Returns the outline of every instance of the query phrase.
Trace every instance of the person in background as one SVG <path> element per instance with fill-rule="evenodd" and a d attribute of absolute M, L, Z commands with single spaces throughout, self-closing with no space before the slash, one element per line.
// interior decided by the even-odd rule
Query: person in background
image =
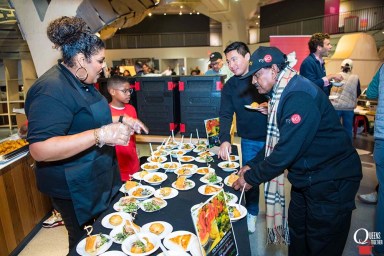
<path fill-rule="evenodd" d="M 241 78 L 252 77 L 252 82 L 261 94 L 266 94 L 271 96 L 268 106 L 268 126 L 265 150 L 259 152 L 257 156 L 239 170 L 240 178 L 232 184 L 235 190 L 243 189 L 247 190 L 264 182 L 267 206 L 266 215 L 268 238 L 268 243 L 284 243 L 289 244 L 288 252 L 290 256 L 313 256 L 317 255 L 338 256 L 342 255 L 349 231 L 353 209 L 355 208 L 355 196 L 362 178 L 362 168 L 360 159 L 349 137 L 345 132 L 332 105 L 327 97 L 318 86 L 307 79 L 299 75 L 287 65 L 286 56 L 277 47 L 266 47 L 260 46 L 252 55 L 250 61 L 249 72 Z M 292 185 L 291 190 L 291 197 L 288 213 L 288 224 L 285 217 L 284 188 L 284 170 L 288 170 L 288 179 Z M 289 234 L 287 228 L 287 223 L 289 228 Z"/>
<path fill-rule="evenodd" d="M 142 65 L 143 75 L 146 75 L 152 73 L 152 68 L 146 63 L 145 63 Z"/>
<path fill-rule="evenodd" d="M 136 73 L 135 76 L 142 76 L 143 74 L 143 69 L 142 67 L 143 65 L 141 61 L 136 61 L 134 66 L 135 72 Z"/>
<path fill-rule="evenodd" d="M 123 75 L 125 77 L 130 77 L 131 75 L 129 70 L 124 70 Z"/>
<path fill-rule="evenodd" d="M 339 82 L 344 78 L 339 74 L 331 74 L 327 75 L 326 72 L 323 57 L 327 57 L 329 54 L 329 52 L 332 48 L 329 35 L 325 33 L 314 33 L 311 37 L 308 43 L 310 54 L 305 58 L 300 67 L 300 74 L 308 79 L 314 83 L 318 86 L 329 96 L 332 85 L 331 80 L 336 80 L 334 81 Z"/>
<path fill-rule="evenodd" d="M 107 87 L 108 91 L 111 96 L 112 100 L 109 104 L 111 110 L 112 116 L 125 116 L 137 119 L 136 109 L 131 105 L 129 103 L 132 91 L 129 83 L 124 77 L 118 76 L 114 76 L 107 80 Z M 132 175 L 140 169 L 138 156 L 136 148 L 135 136 L 132 135 L 129 142 L 127 146 L 121 145 L 116 145 L 115 148 L 120 170 L 121 178 L 122 181 L 130 180 L 130 176 Z"/>
<path fill-rule="evenodd" d="M 205 75 L 226 75 L 225 82 L 229 80 L 229 79 L 233 74 L 229 69 L 227 65 L 224 62 L 221 53 L 217 52 L 213 52 L 209 57 L 210 65 L 209 63 L 210 68 L 205 73 Z"/>
<path fill-rule="evenodd" d="M 377 72 L 368 86 L 366 93 L 367 99 L 377 99 L 378 101 L 376 112 L 374 128 L 374 141 L 375 141 L 373 157 L 376 165 L 376 173 L 379 185 L 377 196 L 376 216 L 375 223 L 375 232 L 380 232 L 383 237 L 384 233 L 384 191 L 383 187 L 384 177 L 384 64 L 382 64 L 380 68 Z M 374 256 L 380 256 L 384 255 L 384 244 L 378 245 L 380 244 L 374 246 Z"/>
<path fill-rule="evenodd" d="M 190 75 L 195 76 L 199 75 L 198 74 L 196 70 L 191 70 L 191 71 Z"/>
<path fill-rule="evenodd" d="M 256 89 L 251 83 L 251 78 L 241 79 L 242 76 L 248 73 L 250 54 L 248 46 L 242 42 L 234 42 L 227 46 L 224 51 L 227 61 L 228 67 L 235 74 L 225 84 L 222 90 L 219 116 L 220 120 L 220 129 L 219 138 L 221 143 L 218 155 L 218 157 L 227 160 L 228 156 L 232 152 L 231 147 L 231 137 L 230 132 L 234 114 L 236 114 L 237 133 L 241 140 L 242 163 L 244 164 L 253 159 L 265 144 L 267 119 L 266 116 L 258 111 L 248 109 L 243 106 L 250 105 L 254 102 L 263 103 L 267 104 L 267 98 L 259 94 Z M 248 227 L 248 231 L 251 233 L 255 232 L 257 217 L 259 210 L 259 187 L 256 186 L 245 193 L 246 199 L 246 207 L 248 211 L 247 219 Z"/>
<path fill-rule="evenodd" d="M 117 118 L 113 119 L 106 99 L 93 86 L 101 74 L 105 57 L 105 46 L 102 40 L 94 34 L 81 18 L 63 16 L 49 23 L 47 30 L 47 36 L 53 43 L 55 48 L 61 50 L 62 60 L 38 78 L 28 92 L 25 103 L 25 109 L 28 120 L 28 138 L 30 155 L 37 161 L 35 170 L 37 185 L 40 191 L 49 196 L 55 209 L 60 213 L 68 232 L 69 244 L 69 250 L 75 247 L 80 238 L 85 234 L 84 225 L 92 223 L 93 219 L 106 210 L 121 186 L 121 180 L 113 145 L 126 145 L 133 132 L 147 131 L 145 126 L 139 121 L 123 118 L 120 123 Z"/>
<path fill-rule="evenodd" d="M 338 84 L 336 82 L 332 88 L 331 94 L 337 98 L 330 100 L 335 109 L 339 117 L 342 121 L 342 124 L 352 141 L 352 134 L 354 114 L 354 110 L 357 103 L 357 98 L 361 95 L 360 81 L 358 75 L 352 74 L 353 62 L 351 59 L 344 59 L 341 65 L 341 70 L 340 74 L 343 78 L 341 84 L 342 85 L 335 86 Z"/>
<path fill-rule="evenodd" d="M 170 66 L 168 66 L 166 70 L 161 73 L 161 75 L 168 76 L 172 75 L 172 71 L 173 72 Z"/>

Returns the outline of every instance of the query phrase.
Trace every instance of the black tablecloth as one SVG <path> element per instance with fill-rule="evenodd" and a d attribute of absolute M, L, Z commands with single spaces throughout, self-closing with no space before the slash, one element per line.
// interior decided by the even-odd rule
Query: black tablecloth
<path fill-rule="evenodd" d="M 203 175 L 195 174 L 190 179 L 195 182 L 195 186 L 193 189 L 185 191 L 179 191 L 179 195 L 174 198 L 167 200 L 167 206 L 159 211 L 147 213 L 139 209 L 135 221 L 135 223 L 140 226 L 153 221 L 164 221 L 170 223 L 173 227 L 173 231 L 184 230 L 196 233 L 194 228 L 190 210 L 193 205 L 206 201 L 210 197 L 201 194 L 198 192 L 198 188 L 205 184 L 199 180 Z M 251 255 L 246 217 L 238 221 L 232 223 L 237 243 L 239 255 L 243 255 L 246 256 Z M 93 234 L 103 233 L 109 235 L 111 229 L 104 228 L 101 224 L 103 217 L 115 211 L 113 208 L 113 204 L 119 200 L 124 194 L 120 192 L 114 199 L 109 208 L 104 213 L 99 216 L 93 225 Z M 217 175 L 223 178 L 223 179 L 231 173 L 225 172 L 217 166 L 221 160 L 215 155 L 213 158 L 215 162 L 211 162 L 211 167 L 215 169 Z M 161 187 L 171 187 L 171 185 L 177 178 L 174 173 L 168 173 L 168 179 L 161 184 Z M 233 193 L 240 199 L 240 192 L 234 190 L 224 184 L 224 191 Z M 121 250 L 121 244 L 113 243 L 108 251 L 115 250 Z M 199 167 L 203 167 L 208 166 L 204 163 L 195 162 L 191 162 Z M 78 255 L 75 248 L 68 255 Z M 197 156 L 197 154 L 191 151 L 185 155 Z M 233 146 L 233 154 L 237 154 L 237 148 Z M 162 251 L 158 249 L 153 255 L 156 255 Z M 145 181 L 141 181 L 143 185 L 148 185 Z M 152 186 L 156 189 L 160 188 L 160 185 L 156 186 Z"/>

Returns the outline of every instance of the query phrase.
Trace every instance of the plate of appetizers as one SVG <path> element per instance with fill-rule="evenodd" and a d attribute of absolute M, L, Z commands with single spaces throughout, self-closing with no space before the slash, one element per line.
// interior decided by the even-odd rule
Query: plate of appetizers
<path fill-rule="evenodd" d="M 204 185 L 203 185 L 198 188 L 198 192 L 203 195 L 213 195 L 217 193 L 221 190 L 222 190 L 222 186 L 211 184 L 206 184 Z"/>
<path fill-rule="evenodd" d="M 128 194 L 133 197 L 140 200 L 141 199 L 146 199 L 153 195 L 155 191 L 155 190 L 153 187 L 144 185 L 140 185 L 142 186 L 135 187 L 129 190 Z"/>
<path fill-rule="evenodd" d="M 95 234 L 97 235 L 92 235 L 87 237 L 80 241 L 76 247 L 76 252 L 81 255 L 84 256 L 94 255 L 98 255 L 107 251 L 111 246 L 113 242 L 110 236 L 105 234 Z"/>
<path fill-rule="evenodd" d="M 155 197 L 165 199 L 169 199 L 173 198 L 177 196 L 179 192 L 175 189 L 171 187 L 163 187 L 161 188 L 156 190 L 154 194 Z"/>
<path fill-rule="evenodd" d="M 138 233 L 137 236 L 131 236 L 124 240 L 122 244 L 122 251 L 128 255 L 133 256 L 139 256 L 137 255 L 143 256 L 150 255 L 156 251 L 159 247 L 159 245 L 160 241 L 156 235 L 149 233 Z M 145 244 L 139 240 L 143 238 L 146 242 L 146 244 Z"/>
<path fill-rule="evenodd" d="M 125 212 L 114 212 L 107 215 L 102 219 L 101 223 L 103 227 L 107 228 L 112 229 L 124 223 L 125 220 L 130 220 L 132 219 L 131 215 Z"/>
<path fill-rule="evenodd" d="M 154 197 L 149 199 L 148 199 L 141 202 L 140 207 L 143 211 L 148 212 L 153 212 L 158 211 L 167 206 L 167 202 L 163 199 Z"/>
<path fill-rule="evenodd" d="M 186 178 L 185 176 L 179 176 L 176 181 L 172 183 L 172 187 L 178 190 L 188 190 L 192 189 L 195 185 L 195 182 Z"/>
<path fill-rule="evenodd" d="M 173 226 L 167 222 L 163 221 L 153 221 L 142 226 L 142 230 L 140 231 L 150 233 L 157 235 L 159 239 L 162 239 L 173 231 Z"/>

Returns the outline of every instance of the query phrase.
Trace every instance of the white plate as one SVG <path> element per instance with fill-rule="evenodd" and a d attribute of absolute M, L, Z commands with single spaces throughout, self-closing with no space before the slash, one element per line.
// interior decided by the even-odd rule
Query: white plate
<path fill-rule="evenodd" d="M 190 256 L 190 254 L 189 253 L 178 250 L 167 250 L 167 255 L 170 256 Z M 165 256 L 165 255 L 163 252 L 157 255 L 158 256 Z"/>
<path fill-rule="evenodd" d="M 215 169 L 206 167 L 201 167 L 197 169 L 196 173 L 202 175 L 204 175 L 208 173 L 209 172 L 215 172 Z"/>
<path fill-rule="evenodd" d="M 196 147 L 191 143 L 182 143 L 184 144 L 180 144 L 178 148 L 187 152 L 193 151 L 192 150 Z"/>
<path fill-rule="evenodd" d="M 208 160 L 207 162 L 206 157 L 203 157 L 199 156 L 195 158 L 195 162 L 196 161 L 200 163 L 206 163 L 214 161 L 214 160 L 212 156 L 208 156 Z"/>
<path fill-rule="evenodd" d="M 164 150 L 169 151 L 173 149 L 175 147 L 172 145 L 165 145 L 161 146 L 157 146 L 157 148 L 155 149 L 160 150 Z"/>
<path fill-rule="evenodd" d="M 154 221 L 149 223 L 148 223 L 142 226 L 141 231 L 142 232 L 151 233 L 149 229 L 152 224 L 156 223 L 160 223 L 164 226 L 164 230 L 161 234 L 157 235 L 159 239 L 163 239 L 165 237 L 173 231 L 173 226 L 167 222 L 161 221 Z M 153 233 L 155 236 L 156 234 Z"/>
<path fill-rule="evenodd" d="M 132 177 L 133 178 L 140 181 L 141 180 L 143 180 L 144 176 L 149 173 L 150 173 L 150 172 L 143 170 L 145 171 L 140 171 L 133 174 Z"/>
<path fill-rule="evenodd" d="M 234 204 L 238 201 L 238 197 L 234 194 L 229 192 L 225 192 L 224 195 L 227 202 L 227 204 Z M 228 198 L 229 200 L 228 196 L 229 194 L 231 197 L 229 201 Z"/>
<path fill-rule="evenodd" d="M 194 247 L 199 246 L 197 236 L 194 234 L 190 232 L 186 231 L 176 231 L 169 234 L 164 238 L 163 243 L 166 248 L 170 250 L 174 250 L 178 251 L 182 250 L 183 252 L 184 250 L 181 245 L 179 245 L 171 241 L 170 238 L 177 237 L 175 236 L 190 234 L 192 235 L 188 245 L 187 247 L 187 251 L 189 251 L 194 248 L 191 247 Z"/>
<path fill-rule="evenodd" d="M 228 208 L 228 211 L 230 206 L 237 207 L 238 207 L 239 210 L 241 215 L 239 217 L 235 218 L 231 218 L 229 219 L 233 222 L 235 222 L 243 218 L 247 215 L 247 210 L 244 206 L 236 204 L 227 204 Z"/>
<path fill-rule="evenodd" d="M 207 146 L 205 145 L 200 145 L 196 146 L 193 150 L 193 152 L 197 153 L 206 151 L 207 150 Z"/>
<path fill-rule="evenodd" d="M 182 167 L 177 169 L 173 172 L 178 176 L 184 176 L 188 178 L 189 178 L 194 174 L 195 174 L 197 169 L 184 167 Z"/>
<path fill-rule="evenodd" d="M 181 162 L 191 162 L 195 161 L 195 158 L 192 156 L 183 156 L 176 158 Z"/>
<path fill-rule="evenodd" d="M 150 255 L 158 249 L 159 247 L 160 240 L 158 239 L 156 235 L 149 233 L 138 233 L 137 235 L 141 238 L 146 237 L 148 238 L 150 242 L 154 244 L 154 248 L 151 250 L 145 253 L 136 254 L 131 252 L 131 248 L 133 243 L 138 240 L 136 236 L 131 236 L 124 240 L 124 241 L 122 244 L 122 249 L 125 254 L 132 256 L 143 256 Z"/>
<path fill-rule="evenodd" d="M 336 95 L 330 95 L 329 98 L 330 100 L 335 99 L 336 99 L 340 96 Z"/>
<path fill-rule="evenodd" d="M 253 107 L 250 105 L 244 105 L 244 107 L 246 107 L 248 109 L 260 111 L 264 109 L 266 109 L 266 107 Z"/>
<path fill-rule="evenodd" d="M 223 161 L 218 164 L 219 167 L 222 168 L 223 171 L 230 172 L 234 171 L 234 170 L 240 166 L 240 164 L 236 162 L 232 162 L 230 163 L 227 161 Z M 232 166 L 227 166 L 227 165 L 231 165 Z"/>
<path fill-rule="evenodd" d="M 111 230 L 110 234 L 108 235 L 110 236 L 114 243 L 121 244 L 124 242 L 119 240 L 118 240 L 114 238 L 117 234 L 124 232 L 123 231 L 124 224 L 123 224 L 119 226 L 118 226 Z M 132 236 L 130 235 L 126 237 L 124 240 L 128 238 L 130 236 Z M 133 235 L 135 234 L 131 234 Z"/>
<path fill-rule="evenodd" d="M 114 212 L 107 215 L 102 219 L 101 223 L 105 228 L 112 229 L 122 224 L 115 226 L 109 223 L 109 219 L 114 215 L 118 215 L 122 217 L 123 220 L 122 223 L 126 222 L 124 221 L 126 220 L 130 220 L 132 219 L 130 214 L 123 212 Z"/>
<path fill-rule="evenodd" d="M 125 211 L 124 210 L 124 206 L 122 206 L 120 205 L 120 201 L 121 199 L 113 205 L 113 209 L 120 212 L 127 212 Z M 135 204 L 136 206 L 136 210 L 134 211 L 130 211 L 133 212 L 137 211 L 138 208 L 139 210 L 139 202 L 136 202 Z"/>
<path fill-rule="evenodd" d="M 164 149 L 160 150 L 157 150 L 153 152 L 153 156 L 157 156 L 155 157 L 161 156 L 165 157 L 169 155 L 169 151 L 168 151 Z"/>
<path fill-rule="evenodd" d="M 120 192 L 124 193 L 128 193 L 128 190 L 126 190 L 125 185 L 125 183 L 124 183 L 119 190 Z M 136 181 L 137 185 L 135 186 L 138 186 L 140 184 L 137 182 Z"/>
<path fill-rule="evenodd" d="M 171 151 L 170 150 L 170 154 L 173 158 L 177 158 L 183 156 L 186 152 L 186 151 L 179 149 L 175 149 Z"/>
<path fill-rule="evenodd" d="M 228 185 L 228 181 L 230 176 L 229 174 L 224 180 L 224 184 L 230 187 L 232 187 L 229 183 Z M 231 173 L 231 175 L 232 175 L 232 174 Z"/>
<path fill-rule="evenodd" d="M 158 170 L 161 166 L 161 163 L 146 163 L 141 165 L 141 169 L 142 169 L 148 172 L 154 172 Z"/>
<path fill-rule="evenodd" d="M 235 155 L 230 155 L 231 161 L 238 161 L 239 160 L 239 156 Z"/>
<path fill-rule="evenodd" d="M 338 82 L 331 80 L 333 81 L 329 81 L 331 82 L 333 86 L 338 87 L 342 86 L 343 85 L 345 84 L 342 82 Z"/>
<path fill-rule="evenodd" d="M 92 254 L 88 254 L 85 250 L 86 238 L 80 241 L 76 247 L 76 252 L 81 255 L 84 256 L 95 255 L 99 255 L 107 251 L 111 246 L 113 242 L 110 236 L 105 234 L 102 235 L 106 236 L 109 240 L 110 241 L 104 244 L 98 249 L 96 253 Z"/>
<path fill-rule="evenodd" d="M 153 187 L 144 185 L 140 185 L 142 186 L 135 187 L 129 190 L 129 195 L 135 198 L 140 200 L 148 198 L 154 194 L 155 190 Z M 139 188 L 147 189 L 150 192 L 146 195 L 138 196 L 134 196 L 133 193 L 134 192 L 138 189 Z"/>
<path fill-rule="evenodd" d="M 199 152 L 198 154 L 199 156 L 206 155 L 213 156 L 216 154 L 210 151 L 202 151 L 204 152 Z"/>
<path fill-rule="evenodd" d="M 186 163 L 187 164 L 182 164 L 181 167 L 191 168 L 197 170 L 198 166 L 194 164 Z"/>
<path fill-rule="evenodd" d="M 160 192 L 161 189 L 157 189 L 154 194 L 154 196 L 159 198 L 166 199 L 170 199 L 176 197 L 178 194 L 179 193 L 178 190 L 177 190 L 173 188 L 171 188 L 171 193 L 167 196 L 162 196 Z"/>
<path fill-rule="evenodd" d="M 101 256 L 126 256 L 126 254 L 120 251 L 110 251 L 106 252 L 102 254 L 99 255 Z"/>
<path fill-rule="evenodd" d="M 177 162 L 166 162 L 162 164 L 162 169 L 166 170 L 168 172 L 172 172 L 176 169 L 180 167 L 180 164 Z M 176 167 L 172 168 L 167 168 L 166 165 L 169 166 L 176 165 Z"/>
<path fill-rule="evenodd" d="M 195 182 L 191 180 L 187 179 L 186 178 L 186 183 L 187 181 L 189 185 L 182 189 L 176 187 L 175 182 L 176 184 L 176 181 L 172 183 L 172 187 L 178 190 L 184 190 L 182 191 L 189 190 L 195 187 Z"/>
<path fill-rule="evenodd" d="M 208 196 L 216 194 L 219 192 L 220 192 L 220 190 L 215 192 L 209 193 L 207 193 L 209 194 L 205 193 L 205 190 L 206 186 L 208 186 L 209 185 L 202 185 L 202 187 L 201 185 L 198 189 L 198 192 L 203 195 L 208 195 Z M 209 184 L 210 187 L 211 186 L 222 189 L 222 186 L 217 185 Z"/>
<path fill-rule="evenodd" d="M 142 203 L 141 201 L 140 208 L 145 212 L 149 212 L 147 213 L 154 212 L 158 211 L 167 206 L 167 202 L 163 199 L 159 198 L 155 199 L 156 198 L 151 198 L 146 200 L 145 199 Z M 154 200 L 161 200 L 162 204 L 159 206 L 160 208 L 156 210 L 150 211 L 146 210 L 144 206 L 144 204 L 149 203 L 153 202 L 151 201 Z"/>
<path fill-rule="evenodd" d="M 152 157 L 148 157 L 147 160 L 149 162 L 153 164 L 154 163 L 162 163 L 168 160 L 167 159 L 165 156 L 150 156 Z"/>
<path fill-rule="evenodd" d="M 200 178 L 200 181 L 206 184 L 216 184 L 221 182 L 224 180 L 219 176 L 217 176 L 217 180 L 215 182 L 211 182 L 207 179 L 206 178 L 205 176 L 204 176 Z"/>
<path fill-rule="evenodd" d="M 144 176 L 144 181 L 152 185 L 159 185 L 167 179 L 168 177 L 165 173 L 157 172 L 152 172 L 154 173 L 150 173 Z M 155 182 L 149 180 L 155 175 L 156 175 L 161 178 L 161 181 L 157 181 Z"/>

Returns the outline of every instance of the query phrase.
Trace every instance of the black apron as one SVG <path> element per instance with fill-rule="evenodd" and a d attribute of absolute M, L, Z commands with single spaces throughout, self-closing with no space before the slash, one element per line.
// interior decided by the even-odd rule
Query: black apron
<path fill-rule="evenodd" d="M 65 169 L 65 174 L 76 214 L 79 223 L 81 226 L 107 209 L 113 197 L 118 191 L 121 185 L 120 173 L 115 155 L 115 148 L 106 145 L 101 148 L 94 146 L 86 155 L 82 157 L 78 164 Z M 92 104 L 88 102 L 82 90 L 78 85 L 75 79 L 64 70 L 62 70 L 72 85 L 88 103 L 94 118 L 96 128 L 111 123 L 111 113 L 106 99 L 100 94 L 100 100 Z M 61 69 L 65 68 L 59 65 Z"/>

